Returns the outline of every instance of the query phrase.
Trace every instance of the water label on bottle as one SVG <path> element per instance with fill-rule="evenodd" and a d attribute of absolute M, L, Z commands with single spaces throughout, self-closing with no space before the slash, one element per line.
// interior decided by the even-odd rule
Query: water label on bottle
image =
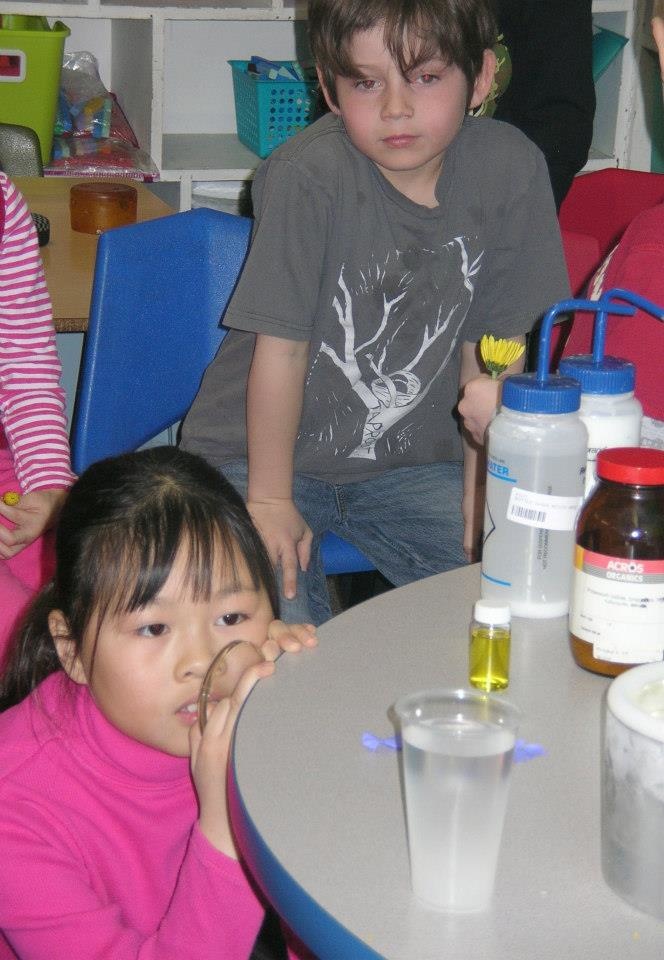
<path fill-rule="evenodd" d="M 632 560 L 596 553 L 576 545 L 575 553 L 570 622 L 570 630 L 577 638 L 593 644 L 593 654 L 596 659 L 620 663 L 639 663 L 661 660 L 664 654 L 664 560 Z"/>
<path fill-rule="evenodd" d="M 560 496 L 534 492 L 515 486 L 510 493 L 506 516 L 508 520 L 531 527 L 551 530 L 570 531 L 575 529 L 577 515 L 582 501 L 582 497 Z"/>

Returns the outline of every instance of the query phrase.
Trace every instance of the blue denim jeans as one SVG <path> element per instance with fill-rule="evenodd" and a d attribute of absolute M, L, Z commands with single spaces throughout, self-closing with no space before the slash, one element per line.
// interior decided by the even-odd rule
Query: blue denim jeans
<path fill-rule="evenodd" d="M 463 466 L 461 462 L 447 462 L 392 470 L 369 480 L 336 484 L 298 474 L 294 478 L 293 494 L 295 503 L 314 534 L 310 564 L 306 572 L 299 571 L 296 597 L 293 601 L 283 598 L 278 570 L 282 618 L 288 622 L 311 622 L 318 625 L 331 617 L 330 601 L 320 553 L 321 538 L 326 531 L 331 531 L 359 548 L 389 582 L 399 586 L 467 563 L 463 549 L 463 523 L 461 511 Z M 246 499 L 248 463 L 243 459 L 223 464 L 222 472 Z"/>

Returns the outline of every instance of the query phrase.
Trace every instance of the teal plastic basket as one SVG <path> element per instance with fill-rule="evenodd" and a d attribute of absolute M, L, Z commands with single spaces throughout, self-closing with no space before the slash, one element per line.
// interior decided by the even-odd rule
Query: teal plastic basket
<path fill-rule="evenodd" d="M 261 158 L 267 157 L 275 148 L 308 125 L 317 116 L 317 83 L 315 79 L 305 81 L 271 80 L 266 76 L 247 72 L 248 60 L 229 60 L 232 71 L 238 139 Z M 282 65 L 290 66 L 293 61 L 274 61 Z"/>

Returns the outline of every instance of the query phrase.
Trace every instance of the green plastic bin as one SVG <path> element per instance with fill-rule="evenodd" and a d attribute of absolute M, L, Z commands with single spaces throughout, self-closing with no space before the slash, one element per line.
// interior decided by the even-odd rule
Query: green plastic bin
<path fill-rule="evenodd" d="M 34 129 L 39 139 L 43 164 L 49 163 L 51 157 L 65 40 L 71 30 L 59 20 L 50 29 L 44 17 L 36 16 L 2 15 L 0 27 L 0 122 L 17 124 Z"/>

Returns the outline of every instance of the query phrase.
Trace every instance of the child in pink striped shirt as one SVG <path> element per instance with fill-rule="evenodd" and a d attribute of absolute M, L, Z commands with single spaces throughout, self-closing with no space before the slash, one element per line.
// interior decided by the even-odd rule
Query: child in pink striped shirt
<path fill-rule="evenodd" d="M 51 306 L 39 253 L 36 231 L 24 199 L 4 173 L 0 172 L 0 672 L 12 630 L 33 595 L 53 573 L 52 545 L 46 532 L 52 526 L 74 477 L 71 470 L 63 390 L 60 385 L 61 368 L 56 346 Z M 2 498 L 8 493 L 19 493 L 19 503 L 7 502 Z"/>

